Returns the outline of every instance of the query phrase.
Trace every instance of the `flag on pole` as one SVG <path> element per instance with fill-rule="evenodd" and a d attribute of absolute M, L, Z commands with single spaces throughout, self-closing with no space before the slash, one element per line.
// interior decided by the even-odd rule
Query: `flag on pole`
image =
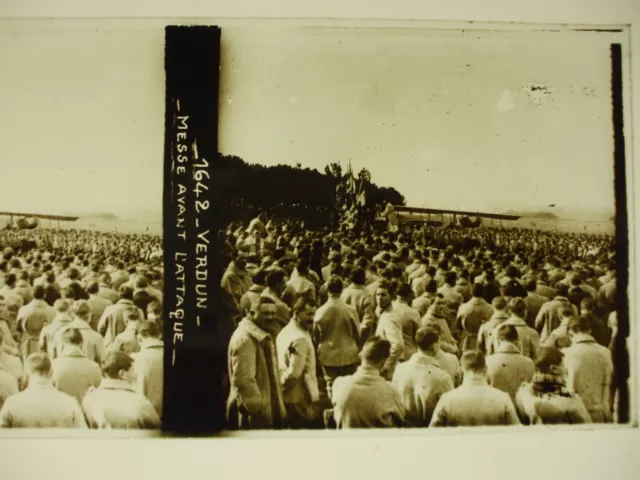
<path fill-rule="evenodd" d="M 356 185 L 355 178 L 353 174 L 351 163 L 351 158 L 349 161 L 346 180 L 347 182 L 347 193 L 350 194 L 355 194 L 356 192 Z"/>
<path fill-rule="evenodd" d="M 357 202 L 359 205 L 364 207 L 366 204 L 366 200 L 365 191 L 364 189 L 358 194 L 357 201 Z"/>

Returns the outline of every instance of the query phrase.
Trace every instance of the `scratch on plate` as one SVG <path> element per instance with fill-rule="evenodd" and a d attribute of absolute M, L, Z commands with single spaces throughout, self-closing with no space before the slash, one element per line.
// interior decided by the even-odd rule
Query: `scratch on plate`
<path fill-rule="evenodd" d="M 556 90 L 544 84 L 532 82 L 527 82 L 520 87 L 524 90 L 528 97 L 530 102 L 537 106 L 541 105 L 544 99 L 551 96 L 551 94 Z"/>

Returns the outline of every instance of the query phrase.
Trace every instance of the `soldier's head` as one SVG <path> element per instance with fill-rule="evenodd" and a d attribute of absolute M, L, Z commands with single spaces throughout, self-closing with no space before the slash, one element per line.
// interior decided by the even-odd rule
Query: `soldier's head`
<path fill-rule="evenodd" d="M 583 298 L 581 301 L 580 308 L 582 315 L 586 314 L 591 313 L 595 310 L 595 301 L 590 297 L 586 297 L 588 298 Z"/>
<path fill-rule="evenodd" d="M 301 276 L 305 276 L 306 277 L 309 273 L 310 264 L 308 258 L 304 257 L 300 257 L 296 262 L 296 269 Z"/>
<path fill-rule="evenodd" d="M 472 296 L 476 298 L 480 298 L 484 297 L 485 291 L 484 285 L 480 283 L 474 283 L 473 287 L 472 288 Z"/>
<path fill-rule="evenodd" d="M 519 346 L 519 337 L 517 329 L 514 325 L 504 325 L 504 324 L 498 327 L 497 336 L 498 342 L 501 344 L 509 344 Z"/>
<path fill-rule="evenodd" d="M 411 288 L 408 283 L 401 282 L 397 287 L 396 292 L 396 298 L 401 299 L 408 303 L 412 302 L 413 292 Z"/>
<path fill-rule="evenodd" d="M 488 282 L 493 282 L 495 279 L 495 273 L 492 269 L 488 269 L 484 271 L 485 280 Z"/>
<path fill-rule="evenodd" d="M 270 290 L 274 292 L 278 295 L 282 295 L 286 287 L 286 273 L 282 268 L 277 268 L 272 270 L 267 274 L 266 279 L 266 283 Z"/>
<path fill-rule="evenodd" d="M 392 297 L 394 293 L 393 283 L 384 280 L 379 283 L 376 292 L 376 299 L 378 304 L 382 310 L 386 309 L 390 306 Z"/>
<path fill-rule="evenodd" d="M 98 282 L 94 281 L 92 281 L 87 284 L 87 286 L 86 290 L 88 294 L 93 295 L 94 295 L 98 294 L 99 290 L 99 286 Z"/>
<path fill-rule="evenodd" d="M 336 276 L 341 279 L 345 278 L 345 269 L 342 264 L 330 264 L 330 275 L 332 276 Z"/>
<path fill-rule="evenodd" d="M 112 283 L 111 275 L 109 273 L 105 272 L 103 272 L 100 276 L 100 282 L 105 285 L 105 286 L 110 287 Z"/>
<path fill-rule="evenodd" d="M 290 276 L 292 274 L 294 267 L 294 262 L 292 258 L 288 256 L 285 255 L 279 259 L 277 263 L 278 267 L 284 271 L 286 275 L 286 276 Z"/>
<path fill-rule="evenodd" d="M 52 364 L 49 356 L 45 353 L 33 353 L 25 360 L 25 372 L 30 381 L 34 379 L 41 379 L 50 380 L 52 373 Z"/>
<path fill-rule="evenodd" d="M 507 267 L 506 271 L 506 275 L 511 278 L 513 279 L 521 277 L 520 276 L 520 272 L 515 266 L 511 265 Z"/>
<path fill-rule="evenodd" d="M 351 273 L 351 282 L 356 285 L 364 285 L 366 281 L 366 275 L 365 270 L 361 267 L 357 266 L 359 267 L 354 268 Z"/>
<path fill-rule="evenodd" d="M 121 300 L 133 300 L 134 291 L 133 290 L 130 286 L 126 285 L 121 285 L 118 291 L 118 298 Z"/>
<path fill-rule="evenodd" d="M 506 311 L 507 307 L 507 301 L 504 297 L 500 296 L 499 297 L 495 297 L 492 301 L 492 305 L 495 311 Z"/>
<path fill-rule="evenodd" d="M 432 279 L 430 279 L 425 289 L 426 293 L 434 294 L 434 296 L 437 292 L 438 288 L 438 284 L 436 280 Z M 435 270 L 433 273 L 435 274 Z"/>
<path fill-rule="evenodd" d="M 261 296 L 255 301 L 251 307 L 251 318 L 256 325 L 263 330 L 269 332 L 273 330 L 274 324 L 276 321 L 276 304 L 274 300 L 268 297 Z"/>
<path fill-rule="evenodd" d="M 572 304 L 567 304 L 562 306 L 559 310 L 559 314 L 562 320 L 568 320 L 575 316 L 575 312 L 574 308 Z"/>
<path fill-rule="evenodd" d="M 62 298 L 68 299 L 72 301 L 76 300 L 76 291 L 71 284 L 67 286 L 63 288 L 62 287 L 61 294 Z"/>
<path fill-rule="evenodd" d="M 387 266 L 380 270 L 379 275 L 383 280 L 391 281 L 393 277 L 392 274 L 392 269 Z"/>
<path fill-rule="evenodd" d="M 136 307 L 131 307 L 126 309 L 123 313 L 123 317 L 125 325 L 134 327 L 135 329 L 140 322 L 144 320 L 138 308 Z"/>
<path fill-rule="evenodd" d="M 543 374 L 563 377 L 564 374 L 563 361 L 563 355 L 561 351 L 554 347 L 541 347 L 540 351 L 536 359 L 535 364 L 537 371 Z"/>
<path fill-rule="evenodd" d="M 62 332 L 61 337 L 63 344 L 63 348 L 65 349 L 69 347 L 82 347 L 84 342 L 82 335 L 79 329 L 72 328 L 68 328 Z"/>
<path fill-rule="evenodd" d="M 515 279 L 508 282 L 504 287 L 504 295 L 510 297 L 515 297 L 522 296 L 521 292 L 522 288 L 521 284 Z M 503 291 L 502 289 L 501 287 L 501 291 Z"/>
<path fill-rule="evenodd" d="M 366 271 L 369 267 L 370 267 L 369 262 L 366 257 L 362 256 L 360 257 L 359 257 L 356 263 L 356 266 Z M 353 276 L 353 271 L 352 274 Z"/>
<path fill-rule="evenodd" d="M 37 285 L 34 289 L 33 291 L 33 295 L 34 299 L 41 300 L 45 298 L 46 292 L 45 288 L 41 285 Z"/>
<path fill-rule="evenodd" d="M 456 285 L 457 280 L 457 276 L 456 272 L 452 271 L 449 271 L 445 273 L 445 283 L 452 287 Z"/>
<path fill-rule="evenodd" d="M 145 321 L 138 324 L 136 330 L 137 342 L 141 344 L 145 341 L 155 339 L 159 339 L 161 335 L 160 329 L 157 324 L 153 321 Z"/>
<path fill-rule="evenodd" d="M 163 314 L 163 306 L 162 302 L 153 300 L 155 301 L 148 302 L 146 310 L 147 318 L 149 320 L 155 321 L 162 318 Z"/>
<path fill-rule="evenodd" d="M 105 376 L 110 379 L 123 380 L 129 383 L 133 384 L 135 380 L 135 373 L 133 367 L 133 360 L 131 356 L 121 351 L 113 350 L 108 352 L 102 365 L 102 369 Z"/>
<path fill-rule="evenodd" d="M 136 291 L 137 290 L 143 290 L 148 288 L 149 286 L 149 281 L 147 277 L 143 275 L 141 275 L 136 279 L 135 284 Z"/>
<path fill-rule="evenodd" d="M 556 295 L 558 296 L 567 297 L 569 292 L 569 288 L 566 284 L 562 283 L 558 283 L 556 286 Z"/>
<path fill-rule="evenodd" d="M 266 286 L 266 277 L 267 273 L 265 269 L 261 268 L 258 268 L 253 272 L 252 277 L 252 283 L 256 285 L 262 286 Z"/>
<path fill-rule="evenodd" d="M 69 268 L 69 269 L 67 273 L 70 280 L 75 281 L 79 280 L 80 276 L 80 273 L 78 269 L 74 267 Z"/>
<path fill-rule="evenodd" d="M 47 284 L 51 285 L 55 283 L 56 281 L 56 276 L 54 272 L 52 271 L 48 271 L 46 274 L 45 279 Z"/>
<path fill-rule="evenodd" d="M 571 276 L 571 277 L 569 282 L 571 287 L 579 287 L 582 283 L 582 278 L 580 274 L 576 273 Z"/>
<path fill-rule="evenodd" d="M 89 305 L 86 300 L 78 300 L 73 304 L 72 309 L 72 313 L 75 317 L 88 322 L 91 317 L 91 309 Z"/>
<path fill-rule="evenodd" d="M 529 280 L 525 285 L 527 292 L 536 292 L 537 288 L 537 281 L 535 280 Z"/>
<path fill-rule="evenodd" d="M 366 341 L 360 353 L 361 363 L 364 365 L 371 366 L 381 371 L 385 363 L 390 356 L 391 346 L 390 342 L 377 336 L 373 336 Z"/>
<path fill-rule="evenodd" d="M 542 269 L 538 272 L 537 277 L 537 282 L 535 283 L 541 283 L 546 284 L 549 280 L 549 275 L 547 270 L 543 269 Z"/>
<path fill-rule="evenodd" d="M 60 299 L 56 300 L 53 306 L 54 309 L 59 313 L 66 313 L 70 311 L 71 305 L 68 299 Z"/>
<path fill-rule="evenodd" d="M 247 258 L 245 254 L 241 252 L 237 252 L 233 260 L 234 265 L 241 270 L 244 270 L 247 265 Z"/>
<path fill-rule="evenodd" d="M 435 325 L 429 325 L 421 328 L 416 332 L 415 337 L 416 344 L 419 350 L 423 353 L 432 356 L 436 355 L 438 353 L 440 342 L 440 328 Z"/>
<path fill-rule="evenodd" d="M 579 334 L 590 334 L 590 326 L 587 317 L 581 315 L 579 316 L 573 316 L 569 319 L 567 327 L 568 333 L 571 338 Z"/>
<path fill-rule="evenodd" d="M 306 296 L 303 296 L 297 299 L 293 307 L 293 311 L 296 319 L 300 325 L 304 328 L 309 331 L 312 329 L 313 325 L 314 317 L 316 310 L 316 305 L 314 301 Z"/>
<path fill-rule="evenodd" d="M 327 289 L 330 296 L 335 297 L 339 297 L 343 290 L 344 285 L 342 279 L 336 275 L 332 275 L 329 280 L 327 284 Z"/>
<path fill-rule="evenodd" d="M 525 318 L 527 311 L 526 305 L 523 299 L 519 297 L 515 297 L 510 300 L 508 306 L 509 311 L 514 315 L 520 318 Z"/>
<path fill-rule="evenodd" d="M 460 360 L 460 364 L 464 377 L 473 376 L 479 376 L 486 377 L 486 362 L 484 354 L 482 352 L 475 350 L 465 351 Z"/>

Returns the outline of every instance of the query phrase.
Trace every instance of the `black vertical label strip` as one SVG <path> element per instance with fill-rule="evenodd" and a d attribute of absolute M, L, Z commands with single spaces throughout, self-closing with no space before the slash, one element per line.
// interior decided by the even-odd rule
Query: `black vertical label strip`
<path fill-rule="evenodd" d="M 617 275 L 617 311 L 619 326 L 619 335 L 612 349 L 615 372 L 614 383 L 622 387 L 618 392 L 618 422 L 623 423 L 629 422 L 629 394 L 626 384 L 629 378 L 629 354 L 626 344 L 630 329 L 628 292 L 629 272 L 629 263 L 628 212 L 627 208 L 625 144 L 623 114 L 622 52 L 620 44 L 612 44 L 610 48 L 611 65 L 612 116 L 614 136 L 614 163 L 616 222 L 616 253 Z"/>
<path fill-rule="evenodd" d="M 216 27 L 195 27 L 167 26 L 165 33 L 165 62 L 166 84 L 164 199 L 165 311 L 164 337 L 165 345 L 165 370 L 163 416 L 163 431 L 179 435 L 200 435 L 213 433 L 221 428 L 224 415 L 222 384 L 218 364 L 223 365 L 215 351 L 217 324 L 215 303 L 217 286 L 213 259 L 216 234 L 215 217 L 212 213 L 213 165 L 217 157 L 217 126 L 220 44 L 220 29 Z"/>

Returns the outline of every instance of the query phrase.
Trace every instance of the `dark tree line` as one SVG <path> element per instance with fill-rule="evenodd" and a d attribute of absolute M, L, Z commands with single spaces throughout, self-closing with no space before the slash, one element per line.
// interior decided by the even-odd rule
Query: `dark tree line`
<path fill-rule="evenodd" d="M 373 220 L 379 208 L 389 202 L 395 205 L 405 205 L 405 199 L 398 191 L 392 188 L 378 186 L 372 182 L 370 173 L 365 169 L 361 170 L 351 183 L 348 179 L 349 173 L 343 173 L 341 166 L 336 163 L 330 163 L 322 173 L 315 169 L 303 168 L 300 163 L 295 166 L 285 165 L 266 166 L 248 163 L 236 156 L 219 154 L 213 165 L 212 185 L 215 204 L 214 214 L 222 225 L 237 220 L 246 222 L 263 210 L 271 218 L 289 218 L 304 221 L 309 228 L 334 225 L 339 221 L 346 205 L 354 205 L 358 198 L 358 216 L 360 220 Z"/>

